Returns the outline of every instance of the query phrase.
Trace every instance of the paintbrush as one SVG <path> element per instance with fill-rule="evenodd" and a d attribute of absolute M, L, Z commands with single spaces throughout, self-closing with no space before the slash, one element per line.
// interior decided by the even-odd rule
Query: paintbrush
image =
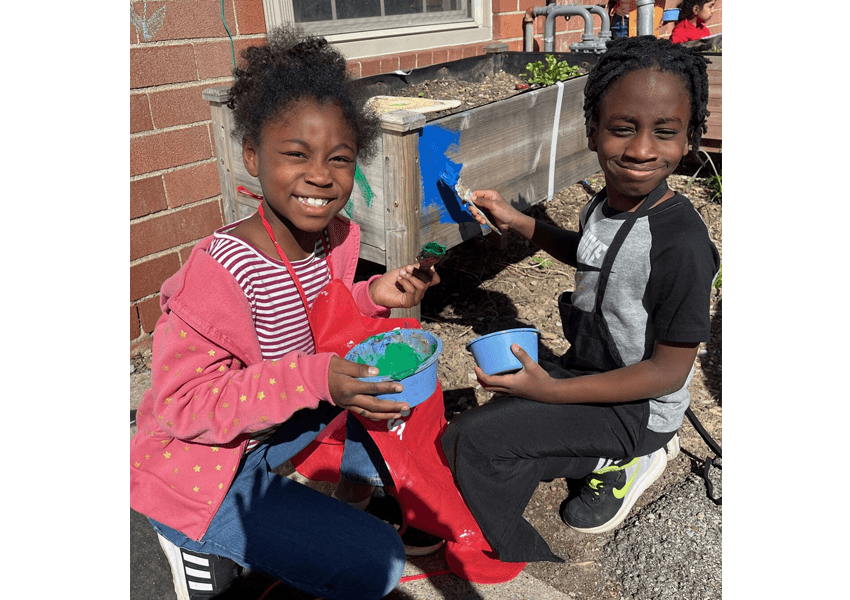
<path fill-rule="evenodd" d="M 482 209 L 476 205 L 472 199 L 472 192 L 463 182 L 459 174 L 456 174 L 452 168 L 447 163 L 446 169 L 441 175 L 441 179 L 448 185 L 453 188 L 456 193 L 463 203 L 468 205 L 472 205 L 475 209 L 483 218 L 490 229 L 502 236 L 502 232 L 491 222 Z"/>

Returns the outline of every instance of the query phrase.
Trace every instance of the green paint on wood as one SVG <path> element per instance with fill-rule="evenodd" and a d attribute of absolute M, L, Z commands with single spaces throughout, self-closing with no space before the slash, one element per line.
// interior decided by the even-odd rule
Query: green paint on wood
<path fill-rule="evenodd" d="M 371 207 L 373 198 L 375 196 L 365 176 L 362 172 L 358 164 L 355 164 L 355 180 L 365 200 L 367 207 Z"/>

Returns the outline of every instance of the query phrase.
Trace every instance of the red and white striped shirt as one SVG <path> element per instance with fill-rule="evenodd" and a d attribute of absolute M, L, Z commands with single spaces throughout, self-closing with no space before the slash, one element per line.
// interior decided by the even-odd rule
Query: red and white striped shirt
<path fill-rule="evenodd" d="M 255 328 L 264 361 L 278 359 L 288 352 L 299 350 L 309 354 L 316 353 L 309 323 L 301 297 L 293 280 L 282 261 L 270 258 L 246 242 L 227 233 L 235 224 L 217 230 L 209 250 L 210 255 L 232 274 L 244 292 L 250 304 Z M 330 272 L 321 238 L 317 242 L 312 254 L 304 259 L 290 262 L 311 306 L 318 294 L 331 280 Z M 255 446 L 272 435 L 278 426 L 254 433 L 245 452 L 253 450 Z M 326 230 L 323 235 L 328 246 L 329 242 Z"/>

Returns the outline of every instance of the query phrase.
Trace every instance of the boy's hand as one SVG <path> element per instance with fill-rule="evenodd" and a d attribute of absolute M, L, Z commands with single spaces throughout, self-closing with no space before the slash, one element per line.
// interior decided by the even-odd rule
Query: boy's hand
<path fill-rule="evenodd" d="M 521 397 L 541 402 L 547 402 L 546 393 L 551 387 L 551 376 L 517 344 L 512 344 L 511 349 L 514 354 L 522 364 L 521 371 L 505 375 L 487 375 L 476 365 L 474 369 L 479 381 L 484 389 L 491 392 Z"/>
<path fill-rule="evenodd" d="M 479 214 L 478 207 L 485 209 L 490 213 L 494 225 L 504 233 L 514 231 L 525 237 L 530 238 L 533 232 L 534 220 L 511 206 L 496 190 L 473 190 L 472 195 L 472 201 L 477 207 L 470 207 L 470 212 L 479 224 L 486 225 L 485 219 Z"/>
<path fill-rule="evenodd" d="M 362 382 L 355 378 L 377 376 L 379 373 L 377 368 L 343 359 L 337 356 L 333 356 L 330 362 L 328 376 L 328 384 L 332 399 L 336 405 L 362 416 L 374 420 L 388 420 L 401 417 L 402 413 L 410 410 L 409 404 L 405 403 L 377 399 L 375 395 L 403 391 L 403 386 L 397 382 Z"/>
<path fill-rule="evenodd" d="M 370 296 L 375 304 L 391 308 L 409 308 L 419 304 L 428 288 L 439 283 L 441 279 L 433 267 L 425 271 L 418 270 L 418 262 L 398 269 L 393 269 L 371 283 L 369 289 Z"/>

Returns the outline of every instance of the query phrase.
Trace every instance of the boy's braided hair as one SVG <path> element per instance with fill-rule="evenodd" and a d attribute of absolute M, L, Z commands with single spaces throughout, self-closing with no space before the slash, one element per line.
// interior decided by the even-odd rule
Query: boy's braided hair
<path fill-rule="evenodd" d="M 698 150 L 702 135 L 706 130 L 708 94 L 707 60 L 698 51 L 649 35 L 615 39 L 608 43 L 607 50 L 592 69 L 586 82 L 584 106 L 586 130 L 589 136 L 591 124 L 599 121 L 599 106 L 610 87 L 622 76 L 633 71 L 646 68 L 654 68 L 664 72 L 675 73 L 681 77 L 689 93 L 691 105 L 688 135 L 694 151 Z"/>
<path fill-rule="evenodd" d="M 376 139 L 380 131 L 380 121 L 376 113 L 367 109 L 365 103 L 368 97 L 347 69 L 345 57 L 322 37 L 306 35 L 299 27 L 287 26 L 269 31 L 267 45 L 249 47 L 242 52 L 245 68 L 236 68 L 227 106 L 233 110 L 234 122 L 234 137 L 240 140 L 245 137 L 259 144 L 263 128 L 268 122 L 280 118 L 293 103 L 303 99 L 312 99 L 321 104 L 335 104 L 340 107 L 356 139 L 359 157 L 367 158 L 374 152 Z"/>

